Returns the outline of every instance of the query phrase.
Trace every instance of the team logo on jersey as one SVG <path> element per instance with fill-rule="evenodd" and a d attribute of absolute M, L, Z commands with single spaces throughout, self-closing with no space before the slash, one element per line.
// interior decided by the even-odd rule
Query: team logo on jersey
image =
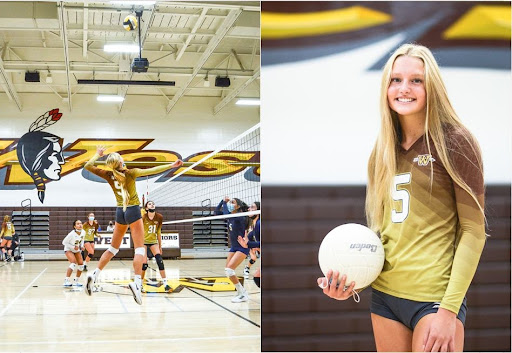
<path fill-rule="evenodd" d="M 417 162 L 418 166 L 426 166 L 430 163 L 428 162 L 432 162 L 432 163 L 436 161 L 435 158 L 431 157 L 433 156 L 429 154 L 425 154 L 423 155 L 419 155 L 413 159 L 413 162 Z"/>

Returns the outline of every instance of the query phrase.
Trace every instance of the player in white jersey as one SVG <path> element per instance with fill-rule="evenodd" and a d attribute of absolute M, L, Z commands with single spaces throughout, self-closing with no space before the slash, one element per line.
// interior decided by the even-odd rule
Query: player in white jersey
<path fill-rule="evenodd" d="M 76 286 L 83 286 L 78 282 L 84 267 L 83 263 L 83 259 L 80 252 L 84 250 L 84 241 L 85 233 L 83 230 L 83 226 L 81 220 L 75 220 L 73 223 L 73 230 L 66 236 L 62 242 L 66 256 L 70 264 L 66 272 L 66 277 L 63 286 L 67 287 Z M 77 270 L 76 277 L 71 284 L 70 277 L 75 269 Z"/>

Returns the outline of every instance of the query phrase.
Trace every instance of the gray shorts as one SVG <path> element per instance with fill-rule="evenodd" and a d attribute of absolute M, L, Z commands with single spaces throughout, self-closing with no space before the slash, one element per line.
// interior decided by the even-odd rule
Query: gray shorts
<path fill-rule="evenodd" d="M 437 312 L 440 305 L 438 302 L 421 302 L 400 298 L 384 293 L 372 288 L 372 292 L 371 313 L 396 321 L 400 322 L 412 330 L 413 330 L 421 318 L 429 314 Z M 457 316 L 464 326 L 467 311 L 466 298 L 464 298 Z"/>
<path fill-rule="evenodd" d="M 138 205 L 134 205 L 132 206 L 128 206 L 125 211 L 123 211 L 123 207 L 117 207 L 116 210 L 116 217 L 115 221 L 120 224 L 127 225 L 131 224 L 139 219 L 141 219 L 141 211 L 139 206 Z"/>

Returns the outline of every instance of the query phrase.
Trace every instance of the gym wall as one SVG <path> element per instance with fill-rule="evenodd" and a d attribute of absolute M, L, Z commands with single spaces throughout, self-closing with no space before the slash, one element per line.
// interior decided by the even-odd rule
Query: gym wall
<path fill-rule="evenodd" d="M 82 95 L 74 100 L 73 111 L 69 112 L 67 104 L 50 94 L 25 95 L 21 94 L 24 104 L 22 113 L 4 95 L 0 96 L 0 141 L 3 145 L 0 150 L 0 188 L 2 196 L 2 212 L 7 213 L 20 208 L 21 200 L 31 199 L 33 210 L 50 210 L 50 249 L 61 249 L 60 242 L 70 229 L 73 219 L 85 220 L 87 213 L 93 211 L 105 230 L 109 220 L 114 220 L 115 198 L 108 184 L 90 179 L 90 174 L 82 169 L 86 161 L 79 155 L 87 149 L 93 155 L 97 144 L 117 144 L 122 154 L 138 152 L 137 157 L 150 157 L 156 153 L 166 153 L 183 159 L 201 152 L 210 152 L 220 147 L 259 122 L 258 108 L 229 105 L 217 114 L 213 115 L 213 107 L 219 102 L 219 98 L 203 98 L 198 105 L 198 98 L 183 97 L 168 116 L 165 112 L 166 101 L 163 97 L 137 96 L 128 96 L 120 114 L 117 104 L 97 102 L 95 95 Z M 43 204 L 39 199 L 33 180 L 17 165 L 8 165 L 7 161 L 16 160 L 15 143 L 29 130 L 29 126 L 41 115 L 54 108 L 59 108 L 62 118 L 44 130 L 61 138 L 66 162 L 62 167 L 61 178 L 47 183 Z M 136 183 L 139 196 L 161 183 L 162 174 L 141 179 Z M 175 225 L 167 230 L 180 229 L 181 248 L 192 248 L 192 236 L 191 225 Z M 184 212 L 182 208 L 165 207 L 158 210 L 166 216 Z"/>

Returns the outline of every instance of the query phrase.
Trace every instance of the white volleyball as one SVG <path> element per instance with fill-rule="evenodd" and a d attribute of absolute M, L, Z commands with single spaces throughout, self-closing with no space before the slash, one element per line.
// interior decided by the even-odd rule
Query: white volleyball
<path fill-rule="evenodd" d="M 347 275 L 346 285 L 348 286 L 353 280 L 355 283 L 355 289 L 363 288 L 371 284 L 378 276 L 382 270 L 385 256 L 383 247 L 380 239 L 375 232 L 365 226 L 358 224 L 351 223 L 336 227 L 325 236 L 320 246 L 318 257 L 320 267 L 325 277 L 330 269 L 340 272 L 340 279 L 343 274 Z"/>

